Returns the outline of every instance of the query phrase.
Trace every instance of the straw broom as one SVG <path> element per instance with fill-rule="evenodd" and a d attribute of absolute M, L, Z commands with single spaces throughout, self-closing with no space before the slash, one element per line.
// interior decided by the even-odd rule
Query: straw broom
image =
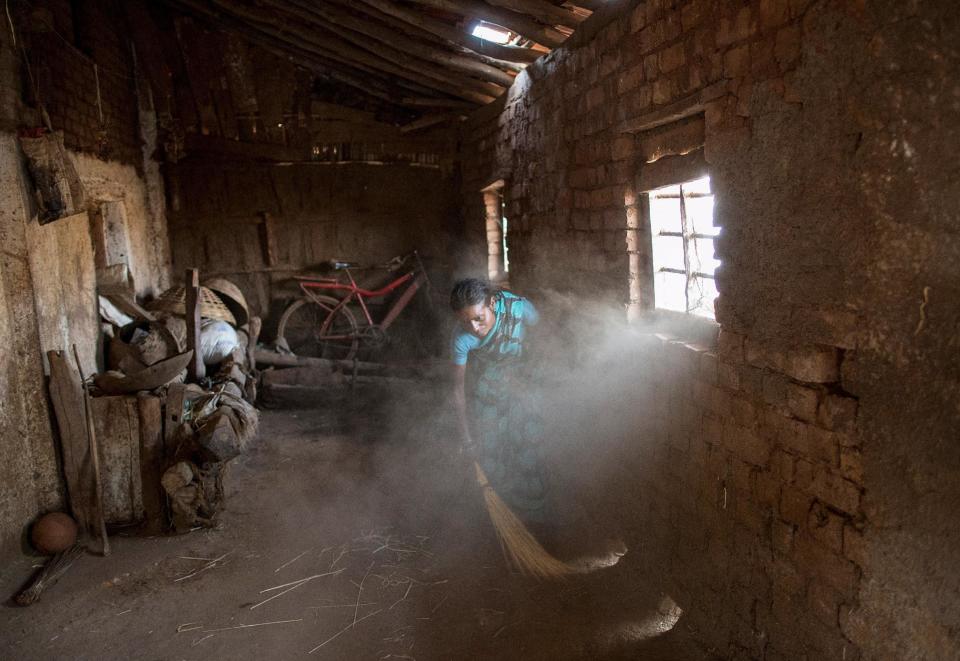
<path fill-rule="evenodd" d="M 493 489 L 479 463 L 474 462 L 477 481 L 483 492 L 486 507 L 506 558 L 521 574 L 542 579 L 557 579 L 575 572 L 574 568 L 552 556 L 533 536 L 516 515 Z"/>
<path fill-rule="evenodd" d="M 14 602 L 21 606 L 28 606 L 37 601 L 44 590 L 54 584 L 70 567 L 83 552 L 83 547 L 78 544 L 74 544 L 68 549 L 53 556 L 32 579 L 28 587 L 16 595 Z"/>

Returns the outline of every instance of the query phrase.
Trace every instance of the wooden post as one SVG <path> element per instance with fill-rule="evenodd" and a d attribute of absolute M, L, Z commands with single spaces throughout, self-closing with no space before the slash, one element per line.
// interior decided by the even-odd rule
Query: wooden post
<path fill-rule="evenodd" d="M 50 395 L 54 408 L 62 449 L 64 474 L 72 513 L 84 538 L 97 532 L 97 515 L 89 438 L 87 433 L 84 393 L 81 376 L 75 367 L 71 365 L 65 353 L 50 350 L 47 354 L 50 367 Z"/>
<path fill-rule="evenodd" d="M 186 339 L 187 343 L 187 349 L 192 349 L 194 353 L 188 366 L 188 377 L 190 381 L 196 383 L 205 376 L 205 367 L 200 350 L 200 329 L 201 325 L 199 269 L 186 269 L 185 279 L 186 295 L 185 305 L 187 333 Z"/>
<path fill-rule="evenodd" d="M 261 213 L 261 237 L 264 261 L 268 267 L 276 266 L 278 262 L 277 255 L 275 228 L 275 222 L 273 216 L 268 212 L 265 211 Z"/>
<path fill-rule="evenodd" d="M 144 507 L 146 518 L 147 530 L 155 534 L 163 529 L 164 504 L 164 493 L 160 480 L 164 469 L 163 418 L 160 398 L 141 391 L 137 396 L 139 419 L 141 481 Z"/>
<path fill-rule="evenodd" d="M 248 338 L 247 357 L 248 367 L 251 373 L 255 371 L 257 366 L 256 357 L 256 351 L 260 333 L 262 328 L 262 321 L 260 317 L 256 316 L 252 316 L 249 320 L 248 325 Z"/>
<path fill-rule="evenodd" d="M 94 425 L 92 408 L 90 398 L 89 390 L 84 380 L 81 364 L 77 350 L 76 345 L 72 345 L 73 351 L 84 392 L 84 411 L 86 422 L 86 430 L 89 446 L 89 452 L 92 462 L 94 482 L 94 490 L 96 513 L 96 523 L 102 543 L 101 555 L 106 556 L 110 555 L 110 547 L 105 523 L 102 480 L 99 452 Z"/>

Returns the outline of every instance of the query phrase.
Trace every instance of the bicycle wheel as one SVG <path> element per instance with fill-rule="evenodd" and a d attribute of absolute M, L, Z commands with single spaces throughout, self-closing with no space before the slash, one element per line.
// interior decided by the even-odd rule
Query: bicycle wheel
<path fill-rule="evenodd" d="M 317 296 L 315 300 L 311 298 L 299 298 L 286 308 L 279 321 L 277 337 L 286 341 L 287 345 L 296 355 L 341 360 L 351 360 L 356 353 L 359 342 L 355 317 L 350 309 L 345 306 L 333 312 L 339 301 L 335 298 L 324 296 Z M 326 328 L 322 327 L 332 312 L 333 316 Z"/>

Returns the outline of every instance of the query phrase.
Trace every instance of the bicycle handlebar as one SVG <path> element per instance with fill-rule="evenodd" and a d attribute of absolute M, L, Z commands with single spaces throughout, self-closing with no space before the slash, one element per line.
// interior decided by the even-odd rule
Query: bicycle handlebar
<path fill-rule="evenodd" d="M 380 268 L 390 270 L 395 270 L 403 265 L 412 258 L 418 254 L 416 250 L 404 254 L 396 256 L 383 263 L 362 265 L 354 262 L 343 262 L 336 260 L 331 260 L 331 263 L 336 263 L 338 271 L 347 268 L 360 270 L 367 269 L 376 269 Z"/>
<path fill-rule="evenodd" d="M 338 259 L 330 259 L 321 263 L 322 267 L 331 271 L 344 271 L 349 269 L 358 270 L 384 269 L 390 271 L 394 271 L 400 268 L 404 265 L 412 258 L 416 258 L 418 270 L 425 271 L 416 249 L 408 253 L 396 256 L 385 262 L 374 264 L 362 264 L 358 262 L 354 262 L 342 261 Z M 294 275 L 294 279 L 314 279 L 315 276 Z"/>
<path fill-rule="evenodd" d="M 418 250 L 414 250 L 405 254 L 396 256 L 384 263 L 382 267 L 393 270 L 401 266 L 411 259 L 411 258 L 418 257 Z"/>

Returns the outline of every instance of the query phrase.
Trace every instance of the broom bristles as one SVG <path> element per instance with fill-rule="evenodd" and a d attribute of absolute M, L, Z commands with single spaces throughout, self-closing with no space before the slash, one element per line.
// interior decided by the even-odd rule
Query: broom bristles
<path fill-rule="evenodd" d="M 534 537 L 522 522 L 490 485 L 484 472 L 479 464 L 475 462 L 477 480 L 483 491 L 486 507 L 506 558 L 521 574 L 546 579 L 557 579 L 575 572 L 573 567 L 552 556 Z"/>

